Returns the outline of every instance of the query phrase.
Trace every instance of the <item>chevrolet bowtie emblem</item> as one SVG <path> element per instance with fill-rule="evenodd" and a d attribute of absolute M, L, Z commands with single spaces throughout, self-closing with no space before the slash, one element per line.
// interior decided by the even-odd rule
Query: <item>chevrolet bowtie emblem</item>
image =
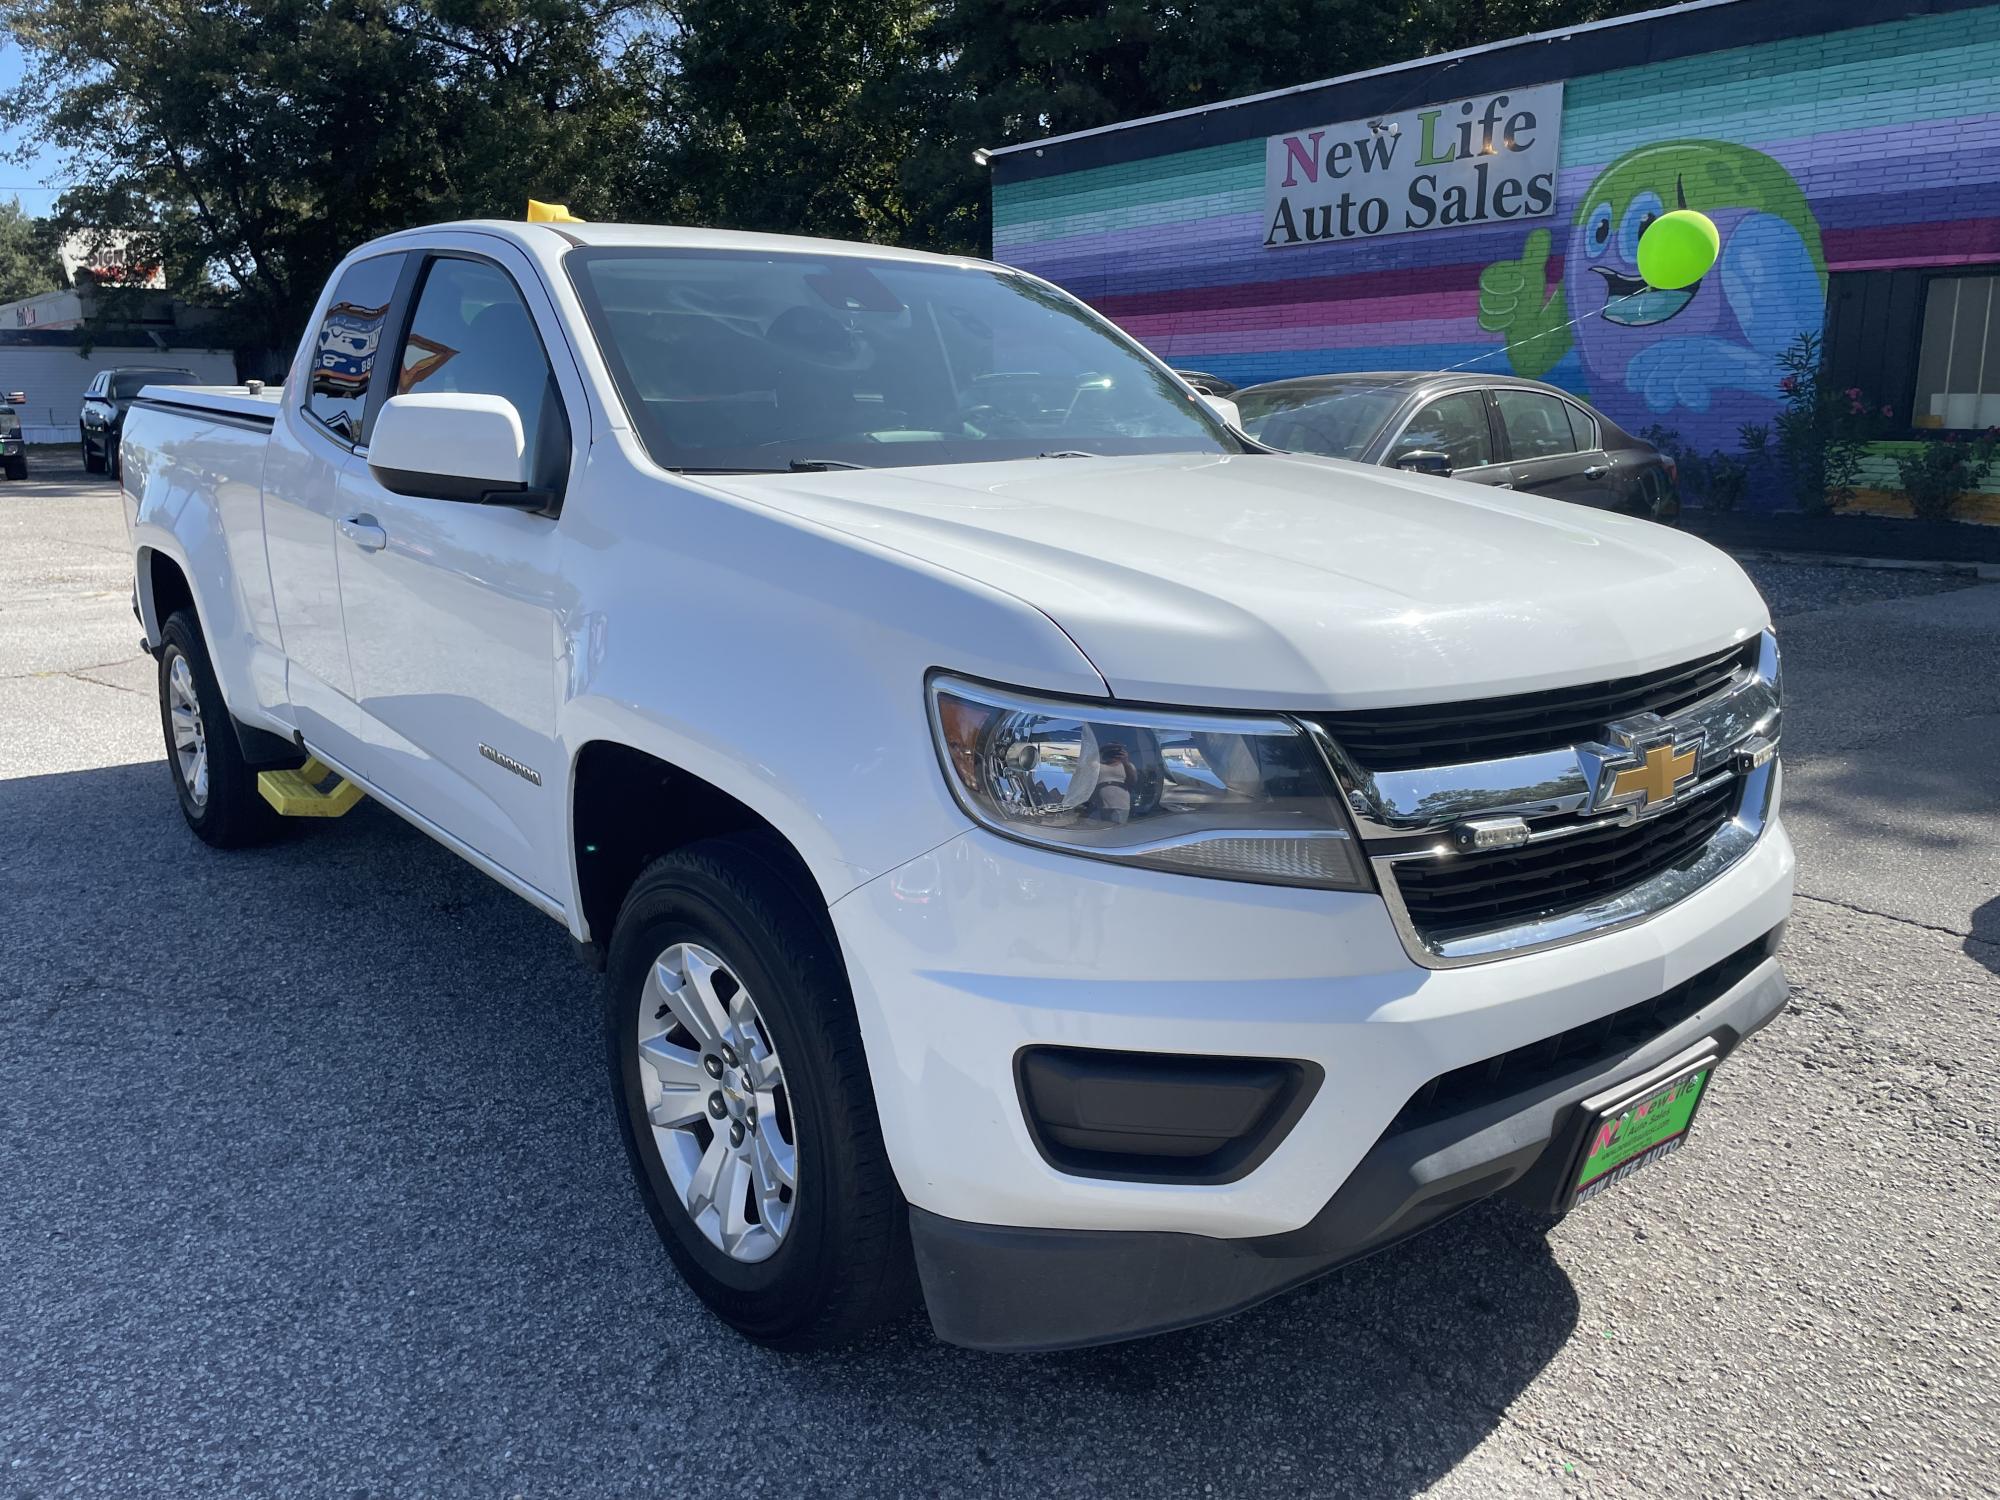
<path fill-rule="evenodd" d="M 1642 809 L 1670 800 L 1680 785 L 1695 774 L 1698 747 L 1691 745 L 1678 750 L 1671 744 L 1661 744 L 1647 751 L 1640 765 L 1617 772 L 1612 782 L 1610 800 L 1615 802 L 1637 795 Z"/>

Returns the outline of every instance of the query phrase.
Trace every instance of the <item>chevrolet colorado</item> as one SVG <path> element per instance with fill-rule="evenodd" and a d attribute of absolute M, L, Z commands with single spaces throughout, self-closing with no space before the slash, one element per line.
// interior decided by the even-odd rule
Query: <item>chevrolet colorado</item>
<path fill-rule="evenodd" d="M 159 387 L 127 416 L 121 484 L 175 792 L 194 833 L 223 848 L 266 837 L 283 812 L 335 811 L 365 793 L 557 921 L 603 970 L 609 1088 L 643 1202 L 680 1273 L 723 1318 L 755 1340 L 802 1348 L 843 1338 L 921 1295 L 941 1337 L 980 1348 L 1047 1349 L 1153 1333 L 1235 1311 L 1500 1193 L 1556 1215 L 1678 1149 L 1727 1054 L 1786 1002 L 1776 947 L 1790 907 L 1794 856 L 1779 822 L 1779 657 L 1764 605 L 1736 565 L 1691 536 L 1542 498 L 1258 448 L 1135 342 L 1053 285 L 993 264 L 846 243 L 642 226 L 465 222 L 378 238 L 337 267 L 282 389 Z"/>

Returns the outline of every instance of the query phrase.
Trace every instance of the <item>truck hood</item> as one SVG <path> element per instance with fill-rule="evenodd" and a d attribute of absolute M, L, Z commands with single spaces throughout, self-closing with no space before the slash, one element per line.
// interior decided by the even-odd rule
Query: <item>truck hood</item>
<path fill-rule="evenodd" d="M 986 582 L 1039 608 L 1074 640 L 1120 699 L 1214 707 L 1341 709 L 1456 700 L 1623 676 L 1675 663 L 1744 639 L 1767 623 L 1765 604 L 1734 561 L 1695 538 L 1650 523 L 1517 493 L 1325 459 L 1255 454 L 1052 459 L 828 473 L 714 477 L 727 491 Z"/>

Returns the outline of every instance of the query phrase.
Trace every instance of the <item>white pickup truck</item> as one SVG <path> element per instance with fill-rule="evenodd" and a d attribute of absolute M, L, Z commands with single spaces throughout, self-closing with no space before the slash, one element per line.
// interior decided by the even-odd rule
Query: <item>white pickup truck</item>
<path fill-rule="evenodd" d="M 1734 563 L 1688 535 L 1554 501 L 1257 448 L 1132 340 L 1051 284 L 987 263 L 824 241 L 645 227 L 470 222 L 390 235 L 356 250 L 334 274 L 283 390 L 155 388 L 127 418 L 121 481 L 176 794 L 196 835 L 227 848 L 364 792 L 563 925 L 604 970 L 610 1089 L 644 1202 L 681 1274 L 736 1329 L 786 1348 L 836 1341 L 921 1295 L 942 1338 L 982 1348 L 1043 1349 L 1130 1337 L 1226 1315 L 1500 1193 L 1553 1216 L 1677 1149 L 1727 1053 L 1780 1010 L 1794 855 L 1778 820 L 1779 664 L 1764 604 Z"/>

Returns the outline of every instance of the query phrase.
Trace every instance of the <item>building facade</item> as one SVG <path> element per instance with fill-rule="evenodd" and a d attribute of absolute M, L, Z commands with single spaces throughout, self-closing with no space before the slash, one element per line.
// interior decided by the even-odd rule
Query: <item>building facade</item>
<path fill-rule="evenodd" d="M 0 397 L 18 393 L 25 399 L 12 403 L 29 444 L 78 442 L 81 436 L 79 419 L 84 390 L 100 370 L 120 366 L 179 367 L 191 370 L 206 383 L 227 384 L 237 381 L 237 358 L 231 351 L 208 348 L 205 341 L 147 337 L 144 333 L 116 330 L 101 332 L 94 341 L 81 332 L 13 330 L 0 326 Z"/>
<path fill-rule="evenodd" d="M 1783 402 L 1781 355 L 1804 334 L 1822 337 L 1838 388 L 1855 390 L 1883 436 L 1910 438 L 2000 426 L 2000 5 L 1906 0 L 1894 20 L 1855 0 L 1702 0 L 1687 5 L 993 152 L 993 254 L 1081 295 L 1174 364 L 1245 383 L 1318 372 L 1460 367 L 1544 378 L 1578 392 L 1632 431 L 1658 427 L 1697 452 L 1740 450 L 1745 424 L 1770 424 Z M 1636 273 L 1636 238 L 1653 216 L 1681 205 L 1706 212 L 1722 234 L 1716 266 L 1689 290 L 1653 289 Z M 1870 482 L 1893 489 L 1893 467 L 1878 459 Z"/>

